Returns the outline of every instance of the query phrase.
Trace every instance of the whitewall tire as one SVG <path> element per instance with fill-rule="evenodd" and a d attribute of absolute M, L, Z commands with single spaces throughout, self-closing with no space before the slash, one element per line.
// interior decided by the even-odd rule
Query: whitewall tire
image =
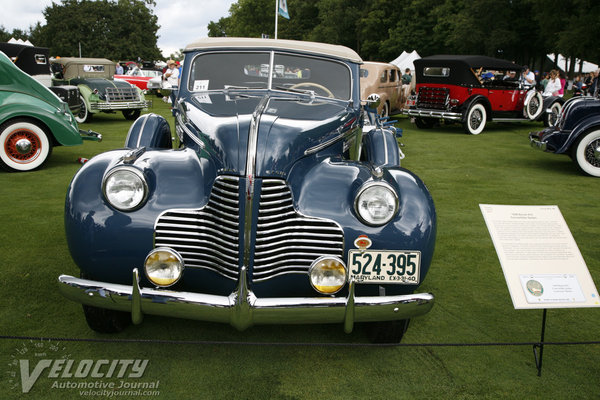
<path fill-rule="evenodd" d="M 581 171 L 591 176 L 600 177 L 600 130 L 592 130 L 582 135 L 573 147 L 573 152 L 572 156 L 573 160 L 577 165 Z"/>
<path fill-rule="evenodd" d="M 0 125 L 0 165 L 5 169 L 12 171 L 30 171 L 41 167 L 47 160 L 52 150 L 52 146 L 47 134 L 36 122 L 26 119 L 15 119 Z"/>
<path fill-rule="evenodd" d="M 479 103 L 475 103 L 470 106 L 467 112 L 466 118 L 463 124 L 466 133 L 473 135 L 477 135 L 481 133 L 485 127 L 487 120 L 487 112 L 483 104 Z"/>

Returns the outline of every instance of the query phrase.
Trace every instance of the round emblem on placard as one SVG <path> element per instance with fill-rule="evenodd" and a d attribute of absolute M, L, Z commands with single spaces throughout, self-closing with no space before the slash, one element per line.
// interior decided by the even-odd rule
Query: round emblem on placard
<path fill-rule="evenodd" d="M 361 250 L 365 250 L 371 246 L 372 245 L 372 241 L 365 235 L 361 235 L 354 241 L 354 245 Z"/>
<path fill-rule="evenodd" d="M 538 281 L 534 280 L 529 280 L 526 284 L 527 290 L 534 296 L 540 297 L 543 293 L 543 288 L 542 284 Z"/>

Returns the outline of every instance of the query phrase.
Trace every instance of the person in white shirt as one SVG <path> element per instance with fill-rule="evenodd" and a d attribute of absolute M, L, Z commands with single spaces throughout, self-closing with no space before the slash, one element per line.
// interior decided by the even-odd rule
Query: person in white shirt
<path fill-rule="evenodd" d="M 165 79 L 171 86 L 176 87 L 178 86 L 179 74 L 179 70 L 175 61 L 173 60 L 168 60 L 167 65 L 167 69 L 164 74 Z"/>
<path fill-rule="evenodd" d="M 525 86 L 529 86 L 531 87 L 536 85 L 535 76 L 535 74 L 531 71 L 530 70 L 528 66 L 524 66 L 524 68 L 522 74 L 522 81 Z"/>
<path fill-rule="evenodd" d="M 544 97 L 551 96 L 560 96 L 559 91 L 561 88 L 561 83 L 559 77 L 558 70 L 551 70 L 550 75 L 548 82 L 544 91 L 542 94 Z"/>

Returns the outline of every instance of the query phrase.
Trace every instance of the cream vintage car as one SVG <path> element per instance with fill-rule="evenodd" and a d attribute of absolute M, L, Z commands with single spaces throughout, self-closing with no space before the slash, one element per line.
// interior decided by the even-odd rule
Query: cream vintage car
<path fill-rule="evenodd" d="M 361 99 L 365 99 L 372 94 L 378 95 L 380 99 L 380 104 L 377 110 L 381 117 L 387 117 L 392 111 L 401 109 L 407 99 L 403 94 L 402 81 L 401 79 L 402 75 L 401 70 L 393 64 L 378 62 L 364 62 L 361 66 L 361 75 L 360 79 Z"/>

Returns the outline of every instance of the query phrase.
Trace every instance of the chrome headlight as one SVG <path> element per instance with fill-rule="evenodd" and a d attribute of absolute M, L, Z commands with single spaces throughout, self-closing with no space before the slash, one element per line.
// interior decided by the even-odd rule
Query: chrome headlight
<path fill-rule="evenodd" d="M 320 293 L 325 294 L 333 294 L 339 291 L 346 283 L 346 267 L 343 261 L 336 257 L 324 257 L 319 258 L 313 262 L 309 270 L 309 274 L 310 282 L 313 288 Z"/>
<path fill-rule="evenodd" d="M 395 215 L 398 210 L 398 198 L 395 192 L 390 185 L 384 182 L 367 182 L 360 190 L 355 200 L 355 210 L 361 221 L 368 225 L 378 226 L 383 225 L 390 221 Z"/>
<path fill-rule="evenodd" d="M 144 267 L 147 278 L 154 284 L 161 287 L 166 287 L 175 284 L 182 276 L 184 268 L 184 262 L 181 256 L 174 250 L 164 247 L 160 247 L 151 251 L 145 259 Z"/>
<path fill-rule="evenodd" d="M 134 167 L 126 166 L 113 168 L 104 178 L 102 187 L 103 193 L 107 201 L 115 208 L 121 211 L 132 211 L 138 208 L 143 204 L 147 197 L 148 189 L 146 181 L 142 172 Z"/>

